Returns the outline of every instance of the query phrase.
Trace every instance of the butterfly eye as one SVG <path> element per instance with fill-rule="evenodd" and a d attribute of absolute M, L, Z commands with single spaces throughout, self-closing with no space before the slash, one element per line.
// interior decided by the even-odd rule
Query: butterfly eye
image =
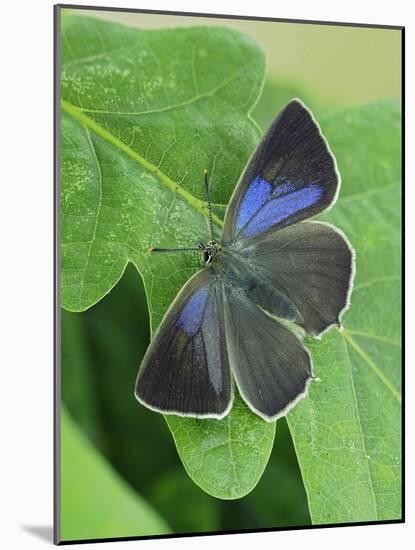
<path fill-rule="evenodd" d="M 211 259 L 211 254 L 210 249 L 204 249 L 203 252 L 203 259 L 205 263 L 209 263 Z"/>

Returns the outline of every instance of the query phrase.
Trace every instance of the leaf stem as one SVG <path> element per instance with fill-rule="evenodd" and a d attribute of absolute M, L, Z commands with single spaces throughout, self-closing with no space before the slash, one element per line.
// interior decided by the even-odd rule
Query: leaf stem
<path fill-rule="evenodd" d="M 207 218 L 209 217 L 209 212 L 205 202 L 195 197 L 165 174 L 158 168 L 122 141 L 100 125 L 75 106 L 63 99 L 62 98 L 61 103 L 62 110 L 66 112 L 100 137 L 115 146 L 141 165 L 150 172 L 159 178 L 159 180 L 171 190 L 176 193 L 189 204 Z M 223 227 L 223 221 L 216 215 L 212 213 L 212 219 L 215 224 L 221 228 Z"/>

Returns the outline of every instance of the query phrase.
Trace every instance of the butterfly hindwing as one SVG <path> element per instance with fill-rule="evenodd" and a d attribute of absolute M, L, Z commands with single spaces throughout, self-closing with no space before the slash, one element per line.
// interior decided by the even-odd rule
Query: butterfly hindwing
<path fill-rule="evenodd" d="M 223 297 L 221 288 L 215 281 L 208 267 L 197 274 L 183 287 L 162 321 L 159 328 L 144 357 L 136 382 L 136 397 L 147 406 L 159 412 L 190 416 L 222 418 L 230 409 L 232 398 L 231 378 L 224 332 L 223 313 Z"/>
<path fill-rule="evenodd" d="M 316 215 L 329 207 L 335 199 L 339 184 L 339 177 L 334 158 L 316 122 L 308 109 L 298 100 L 292 100 L 276 118 L 251 158 L 231 199 L 226 213 L 223 234 L 223 241 L 229 243 L 251 239 L 257 239 L 268 232 L 293 224 Z"/>
<path fill-rule="evenodd" d="M 225 304 L 225 323 L 230 365 L 240 394 L 249 407 L 267 421 L 272 421 L 286 413 L 300 398 L 305 396 L 308 384 L 312 377 L 312 368 L 310 356 L 299 339 L 279 322 L 269 316 L 249 299 L 245 294 L 234 290 L 227 293 Z"/>
<path fill-rule="evenodd" d="M 279 289 L 284 296 L 294 303 L 302 319 L 296 321 L 310 335 L 317 336 L 331 326 L 340 323 L 341 314 L 347 308 L 354 272 L 354 251 L 344 235 L 337 229 L 327 223 L 311 221 L 296 224 L 274 232 L 240 250 L 241 257 L 250 263 L 255 273 L 269 282 L 274 287 Z M 264 310 L 274 313 L 268 306 L 272 304 L 264 303 Z M 282 314 L 285 319 L 290 318 Z"/>

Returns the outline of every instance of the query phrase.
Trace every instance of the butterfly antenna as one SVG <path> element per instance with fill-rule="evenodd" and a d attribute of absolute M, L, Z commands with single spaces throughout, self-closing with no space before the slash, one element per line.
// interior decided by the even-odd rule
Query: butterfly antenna
<path fill-rule="evenodd" d="M 208 217 L 210 233 L 211 241 L 214 241 L 213 225 L 212 214 L 212 210 L 210 194 L 209 188 L 208 173 L 207 169 L 205 169 L 204 172 L 204 178 L 206 195 L 207 199 L 208 209 Z"/>
<path fill-rule="evenodd" d="M 175 252 L 193 252 L 197 251 L 200 252 L 200 245 L 199 247 L 195 247 L 171 248 L 164 248 L 150 247 L 147 252 L 168 252 L 166 253 Z"/>

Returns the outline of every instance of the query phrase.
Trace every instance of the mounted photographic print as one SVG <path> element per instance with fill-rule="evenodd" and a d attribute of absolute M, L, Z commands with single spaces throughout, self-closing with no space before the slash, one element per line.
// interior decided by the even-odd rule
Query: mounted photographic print
<path fill-rule="evenodd" d="M 63 543 L 396 522 L 403 521 L 401 349 L 402 336 L 401 273 L 403 28 L 395 27 L 279 20 L 203 15 L 55 6 L 56 281 L 55 452 L 55 543 Z"/>

